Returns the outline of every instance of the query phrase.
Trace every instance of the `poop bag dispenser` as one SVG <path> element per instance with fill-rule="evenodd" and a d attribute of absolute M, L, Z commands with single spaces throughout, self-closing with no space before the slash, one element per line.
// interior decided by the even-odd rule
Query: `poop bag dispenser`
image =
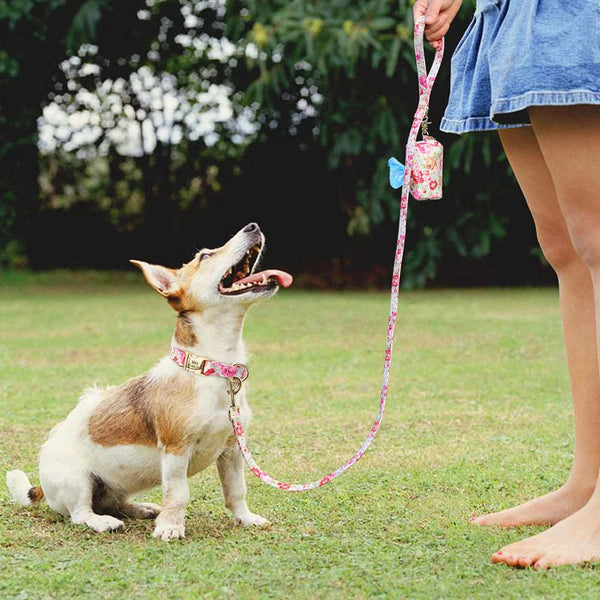
<path fill-rule="evenodd" d="M 408 201 L 408 191 L 416 200 L 427 200 L 440 199 L 442 195 L 443 165 L 443 145 L 428 133 L 428 119 L 430 94 L 443 57 L 443 41 L 437 46 L 433 64 L 431 70 L 427 73 L 423 44 L 423 33 L 426 21 L 421 17 L 415 22 L 415 35 L 414 44 L 417 67 L 419 88 L 419 103 L 413 121 L 406 147 L 406 166 L 402 165 L 397 159 L 393 158 L 388 159 L 390 185 L 395 189 L 403 186 L 402 201 Z M 420 127 L 422 135 L 422 140 L 416 141 Z"/>
<path fill-rule="evenodd" d="M 414 148 L 412 167 L 410 186 L 410 191 L 414 198 L 418 200 L 430 200 L 442 198 L 443 156 L 443 145 L 430 135 L 424 135 L 422 140 L 415 143 Z"/>

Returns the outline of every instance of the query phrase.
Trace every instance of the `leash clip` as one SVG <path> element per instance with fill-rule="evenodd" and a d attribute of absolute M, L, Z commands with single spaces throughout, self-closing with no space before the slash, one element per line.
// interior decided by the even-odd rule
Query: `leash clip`
<path fill-rule="evenodd" d="M 240 417 L 240 411 L 238 406 L 231 406 L 229 409 L 228 414 L 229 420 L 233 423 L 234 423 L 236 418 L 239 419 Z"/>
<path fill-rule="evenodd" d="M 229 418 L 232 422 L 234 415 L 238 417 L 240 413 L 236 398 L 236 394 L 240 391 L 242 384 L 242 379 L 235 377 L 228 378 L 228 382 L 229 388 L 227 391 L 231 398 L 231 404 L 229 410 Z"/>
<path fill-rule="evenodd" d="M 428 119 L 429 107 L 427 104 L 421 123 L 421 128 L 423 137 L 429 135 L 428 128 L 430 122 Z"/>

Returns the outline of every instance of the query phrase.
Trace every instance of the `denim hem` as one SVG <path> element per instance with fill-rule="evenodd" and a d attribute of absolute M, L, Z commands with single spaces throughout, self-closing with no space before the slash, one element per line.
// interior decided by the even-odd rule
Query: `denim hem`
<path fill-rule="evenodd" d="M 471 117 L 460 119 L 452 119 L 444 117 L 441 122 L 440 130 L 449 133 L 459 134 L 478 131 L 483 131 L 530 126 L 530 122 L 505 122 L 499 123 L 495 120 L 499 115 L 508 116 L 513 113 L 525 110 L 531 106 L 555 106 L 578 105 L 600 105 L 600 93 L 587 90 L 574 90 L 565 92 L 549 91 L 533 91 L 511 98 L 500 98 L 492 103 L 491 116 Z"/>
<path fill-rule="evenodd" d="M 454 119 L 442 118 L 440 126 L 440 130 L 447 133 L 461 134 L 470 132 L 483 131 L 530 126 L 530 123 L 497 123 L 492 121 L 488 116 L 483 117 L 473 117 L 461 119 Z"/>
<path fill-rule="evenodd" d="M 526 109 L 531 106 L 547 106 L 580 105 L 584 104 L 591 105 L 600 104 L 600 93 L 587 90 L 574 90 L 570 91 L 533 91 L 511 98 L 499 98 L 492 103 L 491 110 L 492 118 L 499 114 L 511 113 Z"/>

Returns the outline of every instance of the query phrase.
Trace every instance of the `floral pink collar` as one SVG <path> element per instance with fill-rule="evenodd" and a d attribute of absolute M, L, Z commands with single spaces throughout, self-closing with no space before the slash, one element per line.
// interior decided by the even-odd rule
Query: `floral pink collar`
<path fill-rule="evenodd" d="M 232 365 L 196 355 L 172 345 L 169 354 L 170 358 L 179 366 L 188 371 L 207 376 L 212 375 L 216 375 L 228 379 L 237 379 L 241 382 L 246 380 L 249 375 L 249 370 L 245 365 L 237 363 Z"/>

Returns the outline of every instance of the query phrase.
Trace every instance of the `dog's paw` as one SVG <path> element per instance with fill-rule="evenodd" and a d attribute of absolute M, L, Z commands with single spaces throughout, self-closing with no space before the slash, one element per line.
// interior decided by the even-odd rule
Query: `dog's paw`
<path fill-rule="evenodd" d="M 161 506 L 153 503 L 129 503 L 121 507 L 121 512 L 130 518 L 145 519 L 155 518 L 161 513 Z"/>
<path fill-rule="evenodd" d="M 249 512 L 248 513 L 241 515 L 234 516 L 234 524 L 238 526 L 247 527 L 247 526 L 266 527 L 270 525 L 270 521 L 260 515 Z"/>
<path fill-rule="evenodd" d="M 185 536 L 185 528 L 183 524 L 164 522 L 166 523 L 157 524 L 152 535 L 153 537 L 167 541 L 175 539 L 183 539 Z"/>
<path fill-rule="evenodd" d="M 123 521 L 108 515 L 93 515 L 84 520 L 85 524 L 95 531 L 100 533 L 109 531 L 113 531 L 124 526 Z"/>

